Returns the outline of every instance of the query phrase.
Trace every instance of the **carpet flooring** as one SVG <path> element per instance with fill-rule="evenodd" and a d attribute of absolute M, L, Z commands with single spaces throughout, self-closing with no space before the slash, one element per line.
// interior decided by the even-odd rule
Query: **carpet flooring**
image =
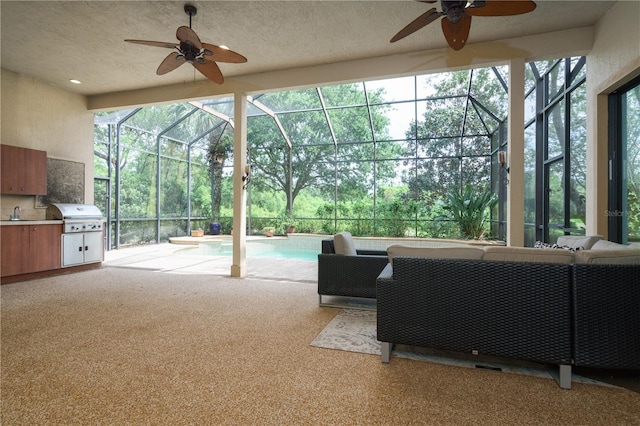
<path fill-rule="evenodd" d="M 106 267 L 101 269 L 10 284 L 1 286 L 1 412 L 3 425 L 101 424 L 306 425 L 358 424 L 367 425 L 432 424 L 479 425 L 640 424 L 640 395 L 625 389 L 576 383 L 570 391 L 560 389 L 554 381 L 542 378 L 502 373 L 484 369 L 471 369 L 394 357 L 390 364 L 382 364 L 377 356 L 310 346 L 312 342 L 340 310 L 319 307 L 316 284 L 264 279 L 240 279 L 209 275 L 168 273 L 142 269 Z"/>

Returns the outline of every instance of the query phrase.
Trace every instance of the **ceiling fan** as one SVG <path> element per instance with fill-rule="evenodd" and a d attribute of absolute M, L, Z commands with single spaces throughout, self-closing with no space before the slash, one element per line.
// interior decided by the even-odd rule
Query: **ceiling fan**
<path fill-rule="evenodd" d="M 197 12 L 197 8 L 191 5 L 187 4 L 184 8 L 185 13 L 189 15 L 189 27 L 181 26 L 177 29 L 176 36 L 180 43 L 126 39 L 125 42 L 135 43 L 140 44 L 178 50 L 169 54 L 161 63 L 157 69 L 156 74 L 162 75 L 174 70 L 184 63 L 187 62 L 191 64 L 201 73 L 210 80 L 220 84 L 224 83 L 224 78 L 216 62 L 239 63 L 247 62 L 247 58 L 240 54 L 229 49 L 224 46 L 218 46 L 201 42 L 198 36 L 191 28 L 191 22 L 192 18 Z"/>
<path fill-rule="evenodd" d="M 432 8 L 414 20 L 396 34 L 390 41 L 392 43 L 402 39 L 433 22 L 442 16 L 441 24 L 443 33 L 449 45 L 455 50 L 461 50 L 467 41 L 470 29 L 472 16 L 505 16 L 522 14 L 532 12 L 536 7 L 536 2 L 528 0 L 519 0 L 511 1 L 505 0 L 447 1 L 441 0 L 441 11 L 437 11 L 436 8 Z M 416 0 L 422 3 L 436 3 L 438 0 Z"/>

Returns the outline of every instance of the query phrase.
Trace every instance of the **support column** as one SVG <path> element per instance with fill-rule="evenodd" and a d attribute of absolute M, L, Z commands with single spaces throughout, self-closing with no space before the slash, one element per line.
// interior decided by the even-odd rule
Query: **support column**
<path fill-rule="evenodd" d="M 608 94 L 595 91 L 587 90 L 587 117 L 592 118 L 587 123 L 587 144 L 586 161 L 587 165 L 586 184 L 586 235 L 602 235 L 608 240 L 608 218 L 606 214 L 608 210 L 609 174 L 608 129 Z M 589 85 L 589 74 L 585 84 Z"/>
<path fill-rule="evenodd" d="M 508 153 L 509 183 L 507 191 L 507 245 L 524 247 L 524 107 L 525 85 L 525 63 L 523 58 L 510 60 L 509 67 L 509 103 L 508 126 Z"/>
<path fill-rule="evenodd" d="M 230 273 L 232 277 L 245 277 L 247 273 L 246 256 L 246 192 L 243 179 L 247 163 L 247 95 L 242 93 L 234 93 L 234 161 L 233 184 L 234 199 L 233 206 L 233 255 L 231 269 Z"/>

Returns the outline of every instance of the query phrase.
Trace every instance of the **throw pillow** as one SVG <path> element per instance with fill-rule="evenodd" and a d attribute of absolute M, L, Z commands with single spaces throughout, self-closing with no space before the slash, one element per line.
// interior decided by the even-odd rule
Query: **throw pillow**
<path fill-rule="evenodd" d="M 546 243 L 540 241 L 536 241 L 534 248 L 551 249 L 562 249 L 567 250 L 573 253 L 584 249 L 583 247 L 573 247 L 565 245 L 552 244 Z"/>
<path fill-rule="evenodd" d="M 589 250 L 598 241 L 604 238 L 600 235 L 583 236 L 567 235 L 558 236 L 556 243 L 560 246 L 567 246 L 575 248 L 580 247 L 584 250 Z"/>
<path fill-rule="evenodd" d="M 351 255 L 355 256 L 357 253 L 353 240 L 352 235 L 348 232 L 342 232 L 334 235 L 334 249 L 336 254 L 343 255 Z"/>

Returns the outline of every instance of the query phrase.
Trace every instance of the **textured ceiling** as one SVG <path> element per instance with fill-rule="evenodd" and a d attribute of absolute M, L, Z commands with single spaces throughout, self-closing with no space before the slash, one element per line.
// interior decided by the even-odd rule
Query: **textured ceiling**
<path fill-rule="evenodd" d="M 125 43 L 126 38 L 175 42 L 175 30 L 182 25 L 189 25 L 189 17 L 183 12 L 185 1 L 7 1 L 1 0 L 1 63 L 3 68 L 44 81 L 73 92 L 88 95 L 101 94 L 201 80 L 202 76 L 187 64 L 164 76 L 155 75 L 156 68 L 170 51 L 165 49 Z M 202 41 L 218 45 L 225 44 L 248 58 L 245 64 L 219 64 L 225 77 L 435 49 L 447 47 L 439 23 L 435 22 L 393 45 L 388 41 L 400 29 L 432 6 L 410 0 L 380 1 L 188 1 L 199 9 L 191 25 Z M 593 25 L 612 5 L 614 1 L 555 1 L 542 0 L 534 12 L 525 15 L 505 17 L 476 17 L 473 21 L 468 44 L 484 41 L 497 40 Z M 83 84 L 74 86 L 68 79 L 79 79 Z"/>

